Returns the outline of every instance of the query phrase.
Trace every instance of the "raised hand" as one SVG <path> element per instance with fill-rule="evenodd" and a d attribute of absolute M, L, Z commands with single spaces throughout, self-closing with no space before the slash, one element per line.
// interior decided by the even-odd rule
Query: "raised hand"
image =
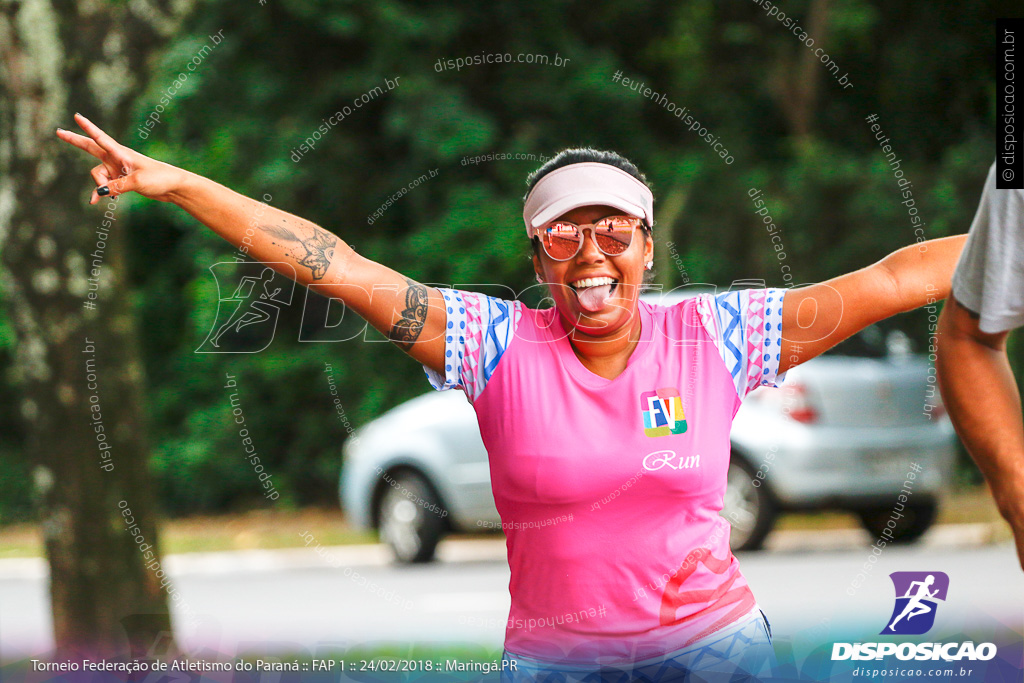
<path fill-rule="evenodd" d="M 98 202 L 103 188 L 107 188 L 101 195 L 115 196 L 131 191 L 159 201 L 171 201 L 175 192 L 186 178 L 187 172 L 174 166 L 148 157 L 120 144 L 81 114 L 75 113 L 76 122 L 86 133 L 86 137 L 60 128 L 56 134 L 60 139 L 85 151 L 100 160 L 100 164 L 92 168 L 90 172 L 98 187 L 91 192 L 90 205 Z"/>

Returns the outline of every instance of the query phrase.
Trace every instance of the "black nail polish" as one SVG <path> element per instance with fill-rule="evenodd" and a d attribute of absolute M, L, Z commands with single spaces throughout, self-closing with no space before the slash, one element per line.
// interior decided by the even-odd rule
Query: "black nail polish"
<path fill-rule="evenodd" d="M 109 187 L 107 186 L 103 186 L 97 189 L 97 194 L 100 196 L 107 196 L 109 193 Z"/>

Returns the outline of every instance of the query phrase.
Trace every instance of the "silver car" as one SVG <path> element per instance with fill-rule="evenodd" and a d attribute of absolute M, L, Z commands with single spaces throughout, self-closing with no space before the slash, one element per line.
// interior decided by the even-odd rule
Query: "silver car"
<path fill-rule="evenodd" d="M 722 515 L 731 522 L 734 550 L 760 549 L 780 513 L 792 511 L 848 510 L 855 513 L 872 536 L 880 536 L 892 519 L 898 496 L 908 479 L 913 487 L 900 516 L 886 533 L 897 543 L 917 540 L 935 522 L 940 498 L 950 481 L 955 451 L 955 433 L 943 407 L 927 357 L 911 353 L 908 338 L 899 331 L 886 335 L 873 325 L 817 358 L 790 370 L 781 389 L 759 388 L 749 395 L 737 413 L 731 433 L 732 453 Z M 356 431 L 344 446 L 341 488 L 342 505 L 356 529 L 377 529 L 400 563 L 430 561 L 441 537 L 450 532 L 477 532 L 502 528 L 490 488 L 489 465 L 473 409 L 461 391 L 430 392 L 401 404 Z M 696 288 L 685 293 L 645 294 L 644 300 L 670 306 L 702 291 Z"/>

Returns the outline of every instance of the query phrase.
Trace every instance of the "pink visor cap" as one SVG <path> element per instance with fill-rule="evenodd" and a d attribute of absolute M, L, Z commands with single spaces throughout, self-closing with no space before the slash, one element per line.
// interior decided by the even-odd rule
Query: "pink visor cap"
<path fill-rule="evenodd" d="M 594 205 L 608 205 L 642 218 L 649 227 L 653 228 L 653 194 L 646 185 L 628 173 L 612 165 L 596 162 L 581 162 L 559 168 L 543 176 L 530 192 L 525 203 L 523 215 L 528 237 L 532 237 L 535 229 L 545 225 L 566 212 L 579 207 Z"/>

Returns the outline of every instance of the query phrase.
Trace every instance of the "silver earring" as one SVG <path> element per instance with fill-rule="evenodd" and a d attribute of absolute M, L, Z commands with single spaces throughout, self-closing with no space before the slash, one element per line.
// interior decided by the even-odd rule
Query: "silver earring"
<path fill-rule="evenodd" d="M 653 260 L 646 263 L 646 270 L 651 270 L 653 267 Z"/>
<path fill-rule="evenodd" d="M 540 275 L 536 273 L 535 278 L 538 283 L 543 284 L 544 282 Z"/>

